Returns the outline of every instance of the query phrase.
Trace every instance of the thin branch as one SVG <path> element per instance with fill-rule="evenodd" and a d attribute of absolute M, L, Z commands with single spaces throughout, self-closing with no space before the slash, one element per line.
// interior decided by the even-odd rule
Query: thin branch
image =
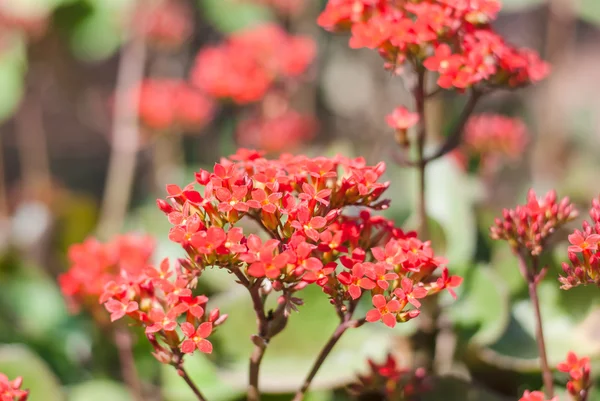
<path fill-rule="evenodd" d="M 452 131 L 438 150 L 432 155 L 424 159 L 424 163 L 426 164 L 443 156 L 454 150 L 460 145 L 464 128 L 477 103 L 483 94 L 474 89 L 470 93 L 469 98 L 457 122 L 453 128 Z"/>
<path fill-rule="evenodd" d="M 268 344 L 268 320 L 264 310 L 264 303 L 260 295 L 260 286 L 263 280 L 259 280 L 248 287 L 252 300 L 255 313 L 257 317 L 257 324 L 258 334 L 252 337 L 255 347 L 249 361 L 249 375 L 248 392 L 247 397 L 249 401 L 260 401 L 261 397 L 259 387 L 259 381 L 260 365 Z"/>
<path fill-rule="evenodd" d="M 544 336 L 542 319 L 537 286 L 539 281 L 538 276 L 538 259 L 534 256 L 531 257 L 531 266 L 528 266 L 525 255 L 521 252 L 517 252 L 519 270 L 526 280 L 528 284 L 529 295 L 534 311 L 534 316 L 536 324 L 536 340 L 539 354 L 545 393 L 549 399 L 554 397 L 553 379 L 552 374 L 548 361 L 545 341 Z"/>
<path fill-rule="evenodd" d="M 197 397 L 199 401 L 206 401 L 206 399 L 199 389 L 190 377 L 183 367 L 181 363 L 177 368 L 178 373 L 184 380 Z"/>
<path fill-rule="evenodd" d="M 137 153 L 139 146 L 138 110 L 138 96 L 131 91 L 143 80 L 147 51 L 144 36 L 132 34 L 130 40 L 123 48 L 119 65 L 116 88 L 114 116 L 112 130 L 112 147 L 98 231 L 98 235 L 105 238 L 119 231 L 128 209 L 134 179 Z"/>
<path fill-rule="evenodd" d="M 292 401 L 302 401 L 311 385 L 314 378 L 325 361 L 337 343 L 345 332 L 350 328 L 358 327 L 365 323 L 365 319 L 354 320 L 350 320 L 352 313 L 350 310 L 345 316 L 344 320 L 339 324 L 325 345 L 320 352 L 317 358 L 301 387 L 296 393 Z"/>
<path fill-rule="evenodd" d="M 18 111 L 15 120 L 17 131 L 17 137 L 22 179 L 28 196 L 35 196 L 40 195 L 40 191 L 47 191 L 51 186 L 51 176 L 47 145 L 46 135 L 44 127 L 42 106 L 39 98 L 39 94 L 35 91 L 31 90 Z"/>
<path fill-rule="evenodd" d="M 8 196 L 6 178 L 4 162 L 4 150 L 2 146 L 2 135 L 0 135 L 0 224 L 3 224 L 3 219 L 8 218 L 9 216 L 9 211 Z M 2 245 L 0 243 L 0 248 Z"/>
<path fill-rule="evenodd" d="M 418 198 L 417 205 L 418 227 L 418 232 L 422 239 L 428 238 L 428 227 L 426 205 L 426 180 L 425 173 L 427 162 L 424 157 L 424 149 L 427 136 L 427 132 L 425 106 L 425 71 L 421 66 L 417 72 L 417 83 L 413 92 L 415 100 L 416 110 L 419 117 L 417 136 L 417 160 L 416 165 L 418 169 Z"/>
<path fill-rule="evenodd" d="M 114 330 L 114 342 L 117 348 L 123 378 L 129 389 L 131 394 L 136 401 L 144 401 L 143 390 L 138 375 L 132 350 L 132 343 L 130 334 L 126 329 L 119 327 Z"/>

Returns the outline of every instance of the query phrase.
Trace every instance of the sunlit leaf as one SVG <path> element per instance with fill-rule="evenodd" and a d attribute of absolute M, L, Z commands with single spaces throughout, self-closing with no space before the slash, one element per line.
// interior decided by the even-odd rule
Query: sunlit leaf
<path fill-rule="evenodd" d="M 261 366 L 261 378 L 262 388 L 267 392 L 288 392 L 296 390 L 314 362 L 315 357 L 334 331 L 339 321 L 333 308 L 319 287 L 313 284 L 297 295 L 305 301 L 305 305 L 299 307 L 300 313 L 293 313 L 284 331 L 271 340 Z M 379 324 L 367 324 L 360 328 L 348 331 L 335 347 L 315 378 L 312 389 L 332 388 L 353 380 L 357 372 L 365 368 L 367 358 L 382 359 L 392 346 L 393 335 L 398 333 Z M 247 374 L 247 362 L 253 347 L 249 337 L 256 332 L 256 321 L 248 295 L 245 290 L 225 294 L 212 302 L 224 313 L 228 313 L 229 317 L 223 328 L 218 330 L 214 336 L 220 346 L 225 365 L 220 371 L 220 375 L 233 386 L 241 388 L 245 386 Z"/>
<path fill-rule="evenodd" d="M 93 380 L 81 384 L 69 387 L 68 392 L 68 401 L 104 401 L 108 400 L 113 401 L 132 401 L 133 399 L 128 390 L 123 384 L 117 382 L 106 380 Z"/>

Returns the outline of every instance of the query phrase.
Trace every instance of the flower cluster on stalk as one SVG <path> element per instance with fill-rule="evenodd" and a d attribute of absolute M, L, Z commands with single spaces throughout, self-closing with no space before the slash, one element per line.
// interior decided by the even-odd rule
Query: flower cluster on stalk
<path fill-rule="evenodd" d="M 26 401 L 30 391 L 21 389 L 22 384 L 23 380 L 22 377 L 18 377 L 14 380 L 10 380 L 4 373 L 0 373 L 0 401 Z"/>
<path fill-rule="evenodd" d="M 492 239 L 507 241 L 515 252 L 536 256 L 541 253 L 547 239 L 560 227 L 577 216 L 577 212 L 566 196 L 558 203 L 556 192 L 550 191 L 543 198 L 539 199 L 534 191 L 530 190 L 527 196 L 527 204 L 518 206 L 514 209 L 504 209 L 502 218 L 495 218 L 495 225 L 490 228 Z"/>
<path fill-rule="evenodd" d="M 484 87 L 508 86 L 517 87 L 541 80 L 549 72 L 549 67 L 533 50 L 516 48 L 506 43 L 493 29 L 490 24 L 496 17 L 501 7 L 500 0 L 429 0 L 407 1 L 371 0 L 330 0 L 318 20 L 319 25 L 329 30 L 351 30 L 350 47 L 377 49 L 389 70 L 398 71 L 405 64 L 422 65 L 428 70 L 439 74 L 437 84 L 442 88 L 462 91 L 473 86 Z"/>
<path fill-rule="evenodd" d="M 387 202 L 380 199 L 389 184 L 378 181 L 385 169 L 384 163 L 369 167 L 362 158 L 350 159 L 339 156 L 332 158 L 283 155 L 277 160 L 267 160 L 255 151 L 241 150 L 236 154 L 216 164 L 213 171 L 200 170 L 196 175 L 196 182 L 183 188 L 170 184 L 168 201 L 158 200 L 159 206 L 173 225 L 169 237 L 188 251 L 189 270 L 200 276 L 206 268 L 215 267 L 225 269 L 236 275 L 241 283 L 251 287 L 269 284 L 266 288 L 279 292 L 282 318 L 286 320 L 288 311 L 299 301 L 292 295 L 310 284 L 320 285 L 340 315 L 355 308 L 359 298 L 367 293 L 375 307 L 367 314 L 366 321 L 382 321 L 391 328 L 399 321 L 406 321 L 418 315 L 419 299 L 460 284 L 460 278 L 449 276 L 444 260 L 434 255 L 429 242 L 422 242 L 412 233 L 405 233 L 385 218 L 373 216 L 369 210 L 386 208 Z M 254 234 L 246 235 L 236 224 L 244 218 L 254 220 L 269 237 L 262 238 Z M 362 207 L 361 211 L 355 214 L 343 213 L 349 207 Z M 442 271 L 441 277 L 433 277 L 438 268 Z M 195 184 L 204 187 L 203 191 L 195 190 Z"/>
<path fill-rule="evenodd" d="M 575 230 L 568 238 L 570 245 L 568 249 L 568 258 L 570 263 L 562 263 L 562 267 L 565 275 L 559 278 L 562 285 L 561 288 L 566 290 L 579 285 L 595 284 L 600 286 L 600 255 L 598 252 L 598 245 L 600 242 L 600 197 L 592 200 L 592 206 L 588 213 L 592 222 L 584 221 L 582 226 L 582 230 Z"/>

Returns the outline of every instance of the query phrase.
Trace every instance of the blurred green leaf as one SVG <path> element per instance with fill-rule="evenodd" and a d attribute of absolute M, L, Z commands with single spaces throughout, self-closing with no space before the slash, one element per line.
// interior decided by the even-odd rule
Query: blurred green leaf
<path fill-rule="evenodd" d="M 275 18 L 269 7 L 251 3 L 247 3 L 231 0 L 199 0 L 206 17 L 214 26 L 215 28 L 224 33 L 230 33 L 235 31 L 252 27 L 264 22 L 273 21 Z"/>
<path fill-rule="evenodd" d="M 600 25 L 600 1 L 596 0 L 581 0 L 577 3 L 579 8 L 579 16 L 584 20 L 588 22 L 596 25 Z"/>
<path fill-rule="evenodd" d="M 69 387 L 68 396 L 68 401 L 131 401 L 133 400 L 127 388 L 123 384 L 108 380 L 93 380 L 78 385 Z"/>
<path fill-rule="evenodd" d="M 497 241 L 493 249 L 491 265 L 498 276 L 506 285 L 512 297 L 525 291 L 526 292 L 527 285 L 525 280 L 519 270 L 517 261 L 509 245 L 503 241 Z"/>
<path fill-rule="evenodd" d="M 449 310 L 450 316 L 459 327 L 470 329 L 472 334 L 469 339 L 471 344 L 481 346 L 495 342 L 508 327 L 510 310 L 508 291 L 503 282 L 492 269 L 484 265 L 478 265 L 467 272 L 458 300 Z"/>
<path fill-rule="evenodd" d="M 189 375 L 207 398 L 212 401 L 227 401 L 235 399 L 244 394 L 244 390 L 237 386 L 232 386 L 228 383 L 221 380 L 216 373 L 216 369 L 206 356 L 196 353 L 190 356 L 186 356 L 185 363 L 185 369 Z M 161 365 L 161 370 L 163 385 L 163 395 L 166 401 L 197 401 L 197 397 L 178 374 L 172 366 L 165 365 Z"/>
<path fill-rule="evenodd" d="M 446 157 L 435 161 L 429 165 L 426 171 L 427 188 L 426 201 L 429 216 L 437 221 L 444 229 L 447 242 L 447 249 L 445 255 L 448 259 L 454 273 L 459 274 L 468 267 L 475 253 L 477 237 L 477 228 L 473 206 L 479 189 L 476 181 L 470 179 L 468 175 L 464 172 L 452 158 Z"/>
<path fill-rule="evenodd" d="M 43 339 L 67 318 L 67 312 L 63 298 L 55 283 L 47 277 L 34 275 L 34 270 L 30 270 L 27 274 L 10 280 L 10 285 L 5 285 L 1 295 L 2 302 L 10 306 L 17 320 L 17 325 L 21 332 L 33 338 Z"/>
<path fill-rule="evenodd" d="M 461 379 L 452 377 L 438 377 L 434 379 L 431 391 L 426 391 L 420 399 L 423 401 L 463 401 L 467 400 L 472 401 L 501 401 L 505 399 L 483 388 L 478 387 L 473 384 Z"/>
<path fill-rule="evenodd" d="M 88 3 L 91 7 L 84 16 L 72 29 L 70 33 L 70 41 L 73 52 L 78 57 L 84 60 L 92 61 L 104 59 L 113 55 L 119 48 L 122 42 L 122 36 L 123 16 L 128 14 L 129 8 L 132 4 L 131 0 L 95 0 Z"/>
<path fill-rule="evenodd" d="M 600 309 L 596 308 L 583 320 L 563 308 L 560 303 L 563 295 L 557 283 L 549 280 L 540 284 L 538 291 L 540 300 L 549 363 L 552 367 L 564 359 L 569 351 L 592 357 L 600 355 L 600 340 L 596 334 L 600 325 Z M 535 339 L 535 326 L 534 313 L 531 302 L 527 299 L 515 303 L 512 309 L 511 321 L 503 335 L 497 342 L 480 352 L 480 357 L 490 364 L 506 369 L 525 372 L 539 370 L 537 347 Z"/>
<path fill-rule="evenodd" d="M 299 307 L 300 313 L 293 313 L 284 331 L 271 340 L 261 367 L 261 386 L 265 392 L 283 393 L 296 390 L 314 362 L 315 357 L 333 332 L 340 320 L 319 287 L 312 284 L 297 295 L 304 300 L 305 304 Z M 241 389 L 245 388 L 247 373 L 247 361 L 253 347 L 249 337 L 256 331 L 256 321 L 248 294 L 243 290 L 224 294 L 211 300 L 229 317 L 224 328 L 217 331 L 213 336 L 219 348 L 218 355 L 228 362 L 219 372 L 226 382 Z M 397 332 L 378 324 L 367 324 L 360 328 L 350 330 L 343 336 L 321 368 L 314 381 L 312 389 L 324 389 L 338 386 L 354 379 L 357 372 L 365 367 L 367 358 L 383 358 L 392 347 L 393 337 Z"/>
<path fill-rule="evenodd" d="M 65 398 L 60 384 L 52 371 L 51 371 L 43 360 L 24 345 L 18 344 L 0 345 L 0 372 L 5 373 L 11 380 L 21 375 L 23 378 L 23 388 L 30 390 L 30 395 L 27 401 L 63 401 Z"/>
<path fill-rule="evenodd" d="M 0 57 L 0 87 L 2 90 L 0 93 L 0 123 L 13 115 L 16 110 L 20 102 L 24 92 L 24 80 L 27 67 L 24 44 L 21 38 L 8 36 L 6 40 L 10 42 L 7 48 L 2 50 Z"/>

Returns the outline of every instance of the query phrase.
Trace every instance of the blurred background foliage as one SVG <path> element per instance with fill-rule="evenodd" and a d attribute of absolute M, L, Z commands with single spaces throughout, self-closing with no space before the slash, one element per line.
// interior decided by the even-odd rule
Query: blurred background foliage
<path fill-rule="evenodd" d="M 12 15 L 0 24 L 0 141 L 2 161 L 0 227 L 0 371 L 12 376 L 22 375 L 34 401 L 60 401 L 131 400 L 121 380 L 116 349 L 85 313 L 70 314 L 57 286 L 56 277 L 67 268 L 66 249 L 92 234 L 97 221 L 110 149 L 111 104 L 124 32 L 124 20 L 135 0 L 0 0 L 0 15 Z M 554 188 L 587 210 L 589 200 L 598 194 L 597 176 L 600 166 L 600 73 L 600 2 L 596 0 L 504 0 L 504 11 L 496 26 L 511 41 L 538 49 L 554 66 L 550 79 L 525 91 L 496 93 L 477 108 L 523 118 L 532 137 L 526 154 L 490 178 L 468 173 L 449 156 L 434 163 L 428 169 L 428 203 L 434 246 L 449 259 L 451 271 L 466 277 L 456 302 L 442 298 L 442 313 L 450 330 L 440 341 L 442 349 L 456 350 L 456 356 L 438 372 L 442 377 L 425 400 L 514 400 L 524 389 L 541 387 L 528 292 L 507 246 L 488 239 L 488 228 L 501 209 L 522 201 L 529 186 L 541 191 Z M 370 162 L 387 161 L 392 207 L 384 213 L 406 227 L 414 226 L 414 173 L 395 165 L 393 135 L 384 123 L 384 115 L 409 99 L 401 80 L 385 73 L 375 53 L 348 49 L 346 36 L 326 34 L 314 23 L 324 1 L 306 0 L 300 12 L 283 16 L 267 5 L 241 0 L 200 0 L 189 3 L 195 31 L 180 51 L 169 55 L 152 54 L 154 70 L 187 73 L 196 50 L 205 45 L 216 43 L 229 33 L 267 21 L 278 21 L 291 31 L 312 36 L 318 43 L 319 55 L 310 73 L 312 81 L 300 90 L 294 103 L 319 119 L 320 129 L 314 139 L 299 150 L 308 154 L 363 156 Z M 202 283 L 204 289 L 231 318 L 215 337 L 216 353 L 210 358 L 198 355 L 190 358 L 188 370 L 211 401 L 242 399 L 250 332 L 254 320 L 247 301 L 228 278 L 214 270 Z M 600 290 L 590 287 L 561 292 L 556 279 L 567 248 L 562 240 L 544 263 L 551 268 L 541 289 L 550 361 L 554 365 L 570 351 L 600 357 Z M 263 383 L 269 400 L 286 400 L 295 388 L 332 329 L 332 311 L 323 295 L 315 288 L 304 290 L 305 307 L 292 318 L 288 330 L 274 340 L 263 367 Z M 365 369 L 367 357 L 380 360 L 391 351 L 408 367 L 414 361 L 409 340 L 416 327 L 408 323 L 393 331 L 372 324 L 345 337 L 317 378 L 311 401 L 346 400 L 343 386 Z M 145 142 L 138 155 L 132 203 L 125 228 L 154 235 L 158 242 L 156 258 L 181 256 L 178 245 L 168 242 L 168 223 L 153 202 L 164 193 L 155 183 L 153 141 Z M 170 182 L 192 182 L 193 172 L 234 151 L 237 144 L 233 133 L 241 111 L 224 106 L 200 135 L 166 138 L 181 149 L 183 161 L 171 171 Z M 158 389 L 156 399 L 186 401 L 195 399 L 170 366 L 162 366 L 150 356 L 150 347 L 140 339 L 135 346 L 136 361 L 144 381 Z M 442 138 L 460 109 L 460 99 L 448 94 L 431 103 L 432 131 Z M 567 231 L 555 237 L 565 239 Z"/>

